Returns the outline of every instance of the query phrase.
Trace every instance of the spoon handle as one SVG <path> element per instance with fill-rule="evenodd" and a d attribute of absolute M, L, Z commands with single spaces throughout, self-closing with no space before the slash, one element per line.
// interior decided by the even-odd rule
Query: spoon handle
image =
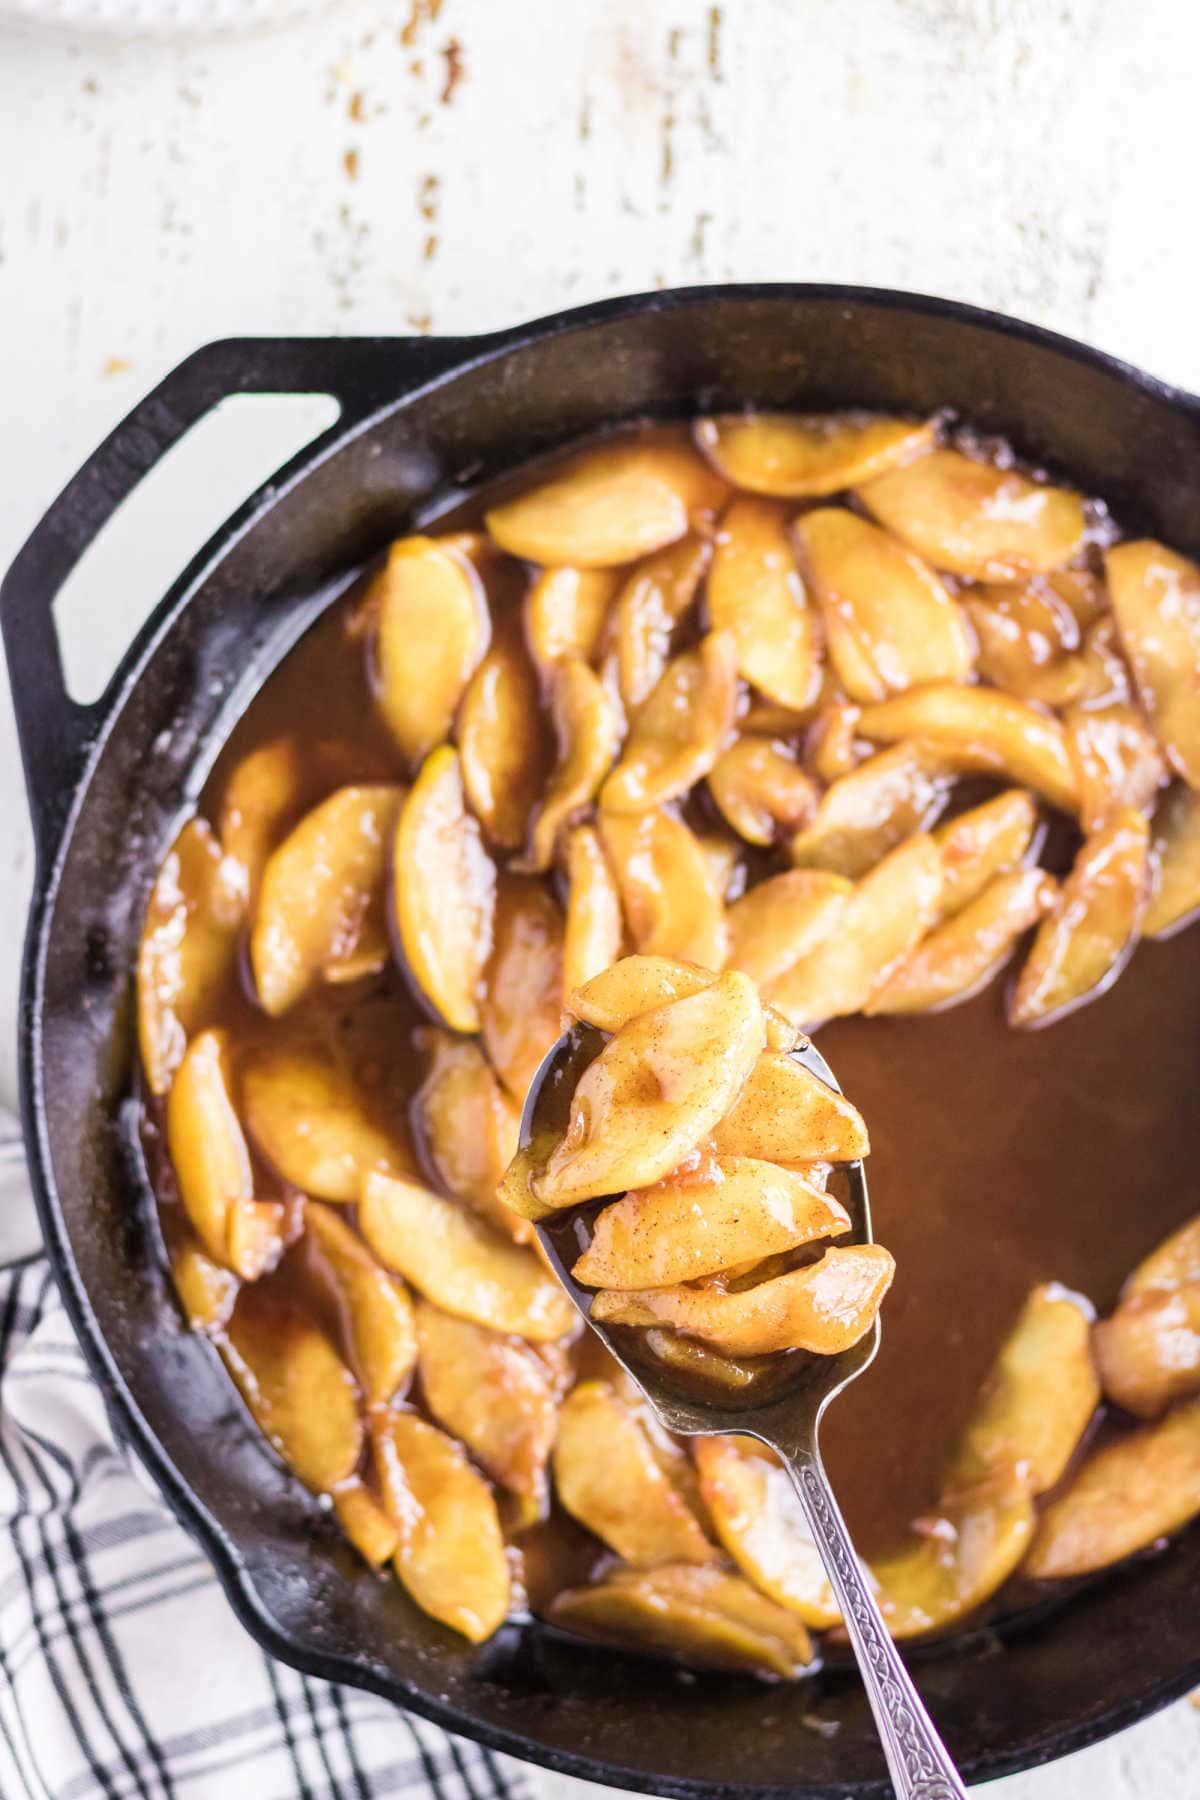
<path fill-rule="evenodd" d="M 879 1733 L 897 1800 L 966 1800 L 964 1785 L 912 1682 L 885 1625 L 818 1456 L 788 1459 L 788 1469 L 844 1618 Z"/>

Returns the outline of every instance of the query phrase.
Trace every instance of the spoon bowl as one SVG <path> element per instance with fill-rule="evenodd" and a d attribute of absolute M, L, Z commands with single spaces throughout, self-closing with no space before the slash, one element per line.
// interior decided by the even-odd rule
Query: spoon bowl
<path fill-rule="evenodd" d="M 614 1195 L 552 1213 L 534 1226 L 545 1256 L 575 1307 L 640 1390 L 664 1428 L 681 1436 L 740 1434 L 756 1439 L 776 1451 L 788 1472 L 841 1609 L 880 1736 L 895 1792 L 901 1800 L 963 1800 L 966 1791 L 891 1639 L 835 1499 L 819 1453 L 819 1426 L 827 1405 L 868 1367 L 879 1348 L 881 1328 L 878 1316 L 858 1343 L 832 1357 L 792 1352 L 740 1362 L 714 1356 L 685 1371 L 655 1354 L 646 1329 L 609 1325 L 590 1316 L 594 1291 L 575 1281 L 570 1269 L 587 1244 L 589 1221 Z M 576 1083 L 609 1040 L 594 1026 L 578 1023 L 563 1034 L 546 1054 L 528 1090 L 519 1131 L 522 1151 L 545 1144 L 564 1133 Z M 868 1188 L 861 1160 L 838 1166 L 831 1177 L 852 1220 L 852 1243 L 873 1242 Z M 816 1047 L 806 1038 L 791 1053 L 796 1061 L 839 1092 L 833 1072 Z"/>

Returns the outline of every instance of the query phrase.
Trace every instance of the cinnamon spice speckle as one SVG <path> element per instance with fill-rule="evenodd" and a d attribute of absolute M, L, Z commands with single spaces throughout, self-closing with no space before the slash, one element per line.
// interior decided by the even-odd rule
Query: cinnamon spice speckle
<path fill-rule="evenodd" d="M 456 90 L 465 75 L 465 63 L 461 44 L 457 38 L 451 37 L 442 48 L 441 54 L 445 61 L 446 73 L 444 84 L 440 96 L 441 104 L 447 106 L 451 104 Z"/>
<path fill-rule="evenodd" d="M 360 154 L 357 148 L 351 147 L 344 150 L 342 160 L 346 178 L 352 182 L 358 181 L 360 170 Z"/>

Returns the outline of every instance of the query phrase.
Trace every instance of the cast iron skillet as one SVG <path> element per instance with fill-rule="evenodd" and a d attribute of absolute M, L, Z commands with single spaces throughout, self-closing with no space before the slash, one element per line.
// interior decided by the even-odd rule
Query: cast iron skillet
<path fill-rule="evenodd" d="M 0 608 L 38 849 L 37 889 L 28 931 L 20 1023 L 24 1120 L 42 1226 L 77 1331 L 118 1423 L 215 1565 L 241 1620 L 268 1649 L 306 1671 L 369 1688 L 489 1745 L 592 1779 L 701 1800 L 747 1791 L 882 1796 L 882 1760 L 858 1683 L 835 1673 L 813 1691 L 771 1688 L 735 1678 L 684 1678 L 651 1664 L 579 1647 L 541 1628 L 513 1626 L 475 1653 L 364 1569 L 316 1504 L 282 1469 L 251 1423 L 210 1347 L 182 1327 L 129 1128 L 130 973 L 152 872 L 230 727 L 270 667 L 355 569 L 397 531 L 474 483 L 615 420 L 741 406 L 860 405 L 921 413 L 947 404 L 1114 503 L 1125 523 L 1200 554 L 1200 402 L 1072 341 L 960 305 L 875 290 L 747 285 L 619 299 L 476 340 L 228 340 L 198 351 L 141 402 L 76 475 L 31 536 L 0 590 Z M 964 1774 L 978 1780 L 1046 1761 L 1123 1727 L 1200 1681 L 1200 1533 L 1161 1556 L 1139 1560 L 1014 1630 L 1003 1652 L 990 1631 L 921 1661 L 921 1688 Z M 138 635 L 101 701 L 84 708 L 67 697 L 51 609 L 64 576 L 143 473 L 210 407 L 234 392 L 331 392 L 342 404 L 341 420 L 247 502 L 190 564 Z M 805 1714 L 837 1724 L 830 1735 L 813 1730 Z"/>

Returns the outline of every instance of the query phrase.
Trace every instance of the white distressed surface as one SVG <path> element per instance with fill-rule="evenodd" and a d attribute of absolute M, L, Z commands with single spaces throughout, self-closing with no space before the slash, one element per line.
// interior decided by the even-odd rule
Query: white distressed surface
<path fill-rule="evenodd" d="M 617 291 L 725 279 L 839 279 L 938 292 L 1007 310 L 1091 340 L 1182 384 L 1200 389 L 1199 240 L 1190 219 L 1200 15 L 1177 0 L 733 0 L 721 8 L 691 0 L 364 1 L 273 33 L 173 41 L 64 36 L 0 22 L 0 393 L 0 568 L 78 461 L 141 393 L 198 343 L 229 333 L 477 331 Z M 210 527 L 282 452 L 294 426 L 255 409 L 196 447 L 158 486 L 150 510 L 71 595 L 68 650 L 95 689 L 153 597 Z M 990 1790 L 998 1800 L 1193 1800 L 1200 1790 L 1200 1716 L 1182 1705 L 1110 1743 Z M 0 872 L 0 1100 L 16 1086 L 11 1024 L 31 854 L 11 719 L 0 713 L 0 805 L 10 851 Z M 452 44 L 463 76 L 444 98 Z M 547 1800 L 566 1800 L 567 1782 L 546 1778 Z"/>

